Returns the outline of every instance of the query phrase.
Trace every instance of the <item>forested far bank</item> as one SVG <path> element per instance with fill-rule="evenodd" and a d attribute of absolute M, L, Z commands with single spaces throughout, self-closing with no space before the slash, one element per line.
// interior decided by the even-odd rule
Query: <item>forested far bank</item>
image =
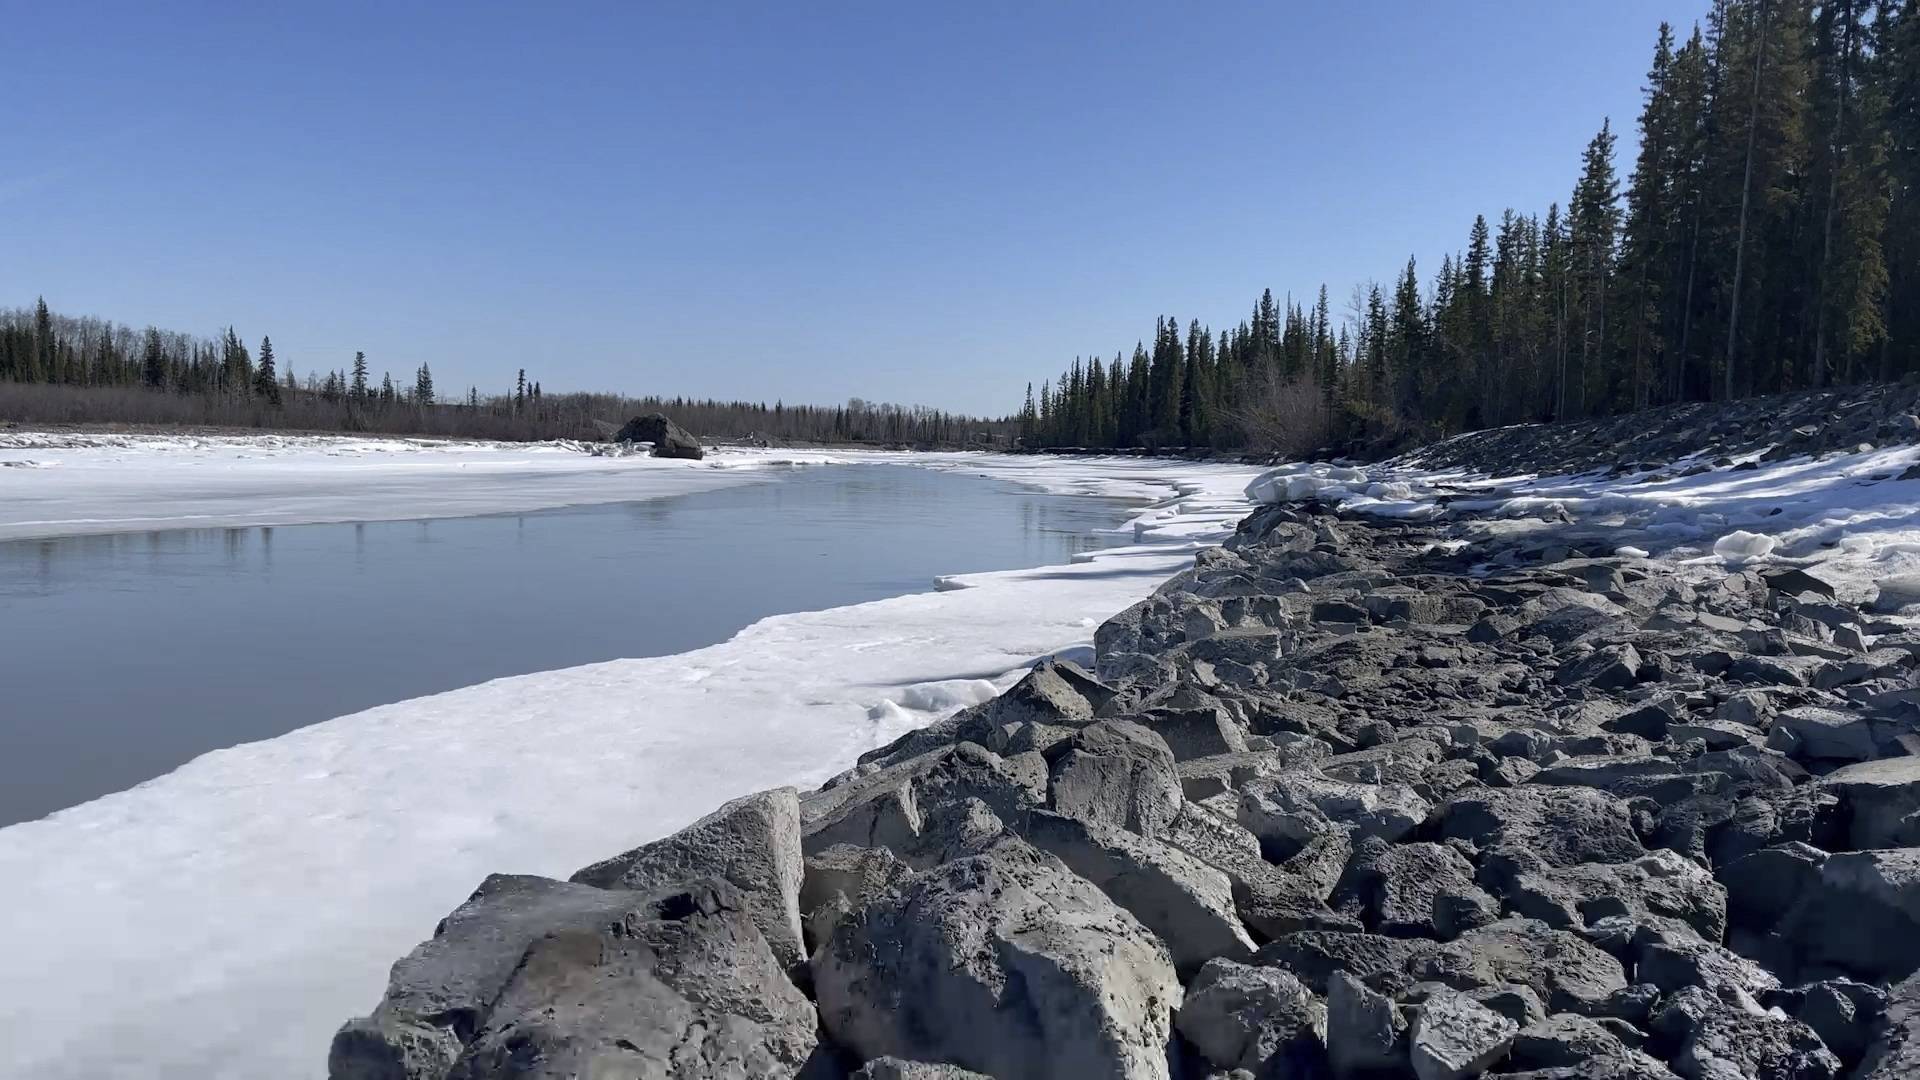
<path fill-rule="evenodd" d="M 1029 388 L 1019 425 L 1030 446 L 1120 447 L 1180 445 L 1303 451 L 1328 444 L 1409 442 L 1487 426 L 1597 416 L 1651 406 L 1895 378 L 1920 369 L 1920 0 L 1716 0 L 1702 23 L 1679 34 L 1663 23 L 1655 39 L 1638 126 L 1641 142 L 1622 184 L 1613 120 L 1600 117 L 1567 202 L 1474 219 L 1462 246 L 1426 275 L 1412 260 L 1388 278 L 1331 301 L 1324 285 L 1310 302 L 1261 296 L 1248 320 L 1222 330 L 1162 316 L 1150 341 L 1105 359 L 1077 359 L 1058 378 Z"/>
<path fill-rule="evenodd" d="M 365 352 L 357 352 L 338 370 L 297 375 L 276 361 L 270 336 L 253 348 L 230 328 L 217 339 L 58 314 L 41 301 L 31 308 L 0 310 L 0 421 L 56 425 L 170 425 L 507 439 L 603 439 L 630 416 L 662 411 L 701 437 L 727 440 L 938 447 L 1010 445 L 1013 422 L 855 399 L 839 407 L 596 393 L 551 393 L 521 370 L 512 389 L 489 394 L 471 386 L 451 392 L 437 386 L 426 363 L 397 380 L 390 371 L 376 374 Z"/>

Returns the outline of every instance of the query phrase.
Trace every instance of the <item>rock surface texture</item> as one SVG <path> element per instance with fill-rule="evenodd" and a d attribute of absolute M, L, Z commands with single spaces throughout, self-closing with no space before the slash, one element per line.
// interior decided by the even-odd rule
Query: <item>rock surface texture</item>
<path fill-rule="evenodd" d="M 329 1064 L 335 1078 L 676 1077 L 1464 1078 L 1481 1075 L 1634 1080 L 1829 1080 L 1920 1075 L 1920 756 L 1920 633 L 1836 596 L 1814 568 L 1731 572 L 1583 549 L 1547 522 L 1379 521 L 1296 503 L 1259 508 L 1231 540 L 1100 629 L 1092 669 L 1047 660 L 1005 695 L 878 749 L 815 793 L 764 792 L 563 881 L 494 876 L 394 970 L 386 998 L 337 1034 Z"/>

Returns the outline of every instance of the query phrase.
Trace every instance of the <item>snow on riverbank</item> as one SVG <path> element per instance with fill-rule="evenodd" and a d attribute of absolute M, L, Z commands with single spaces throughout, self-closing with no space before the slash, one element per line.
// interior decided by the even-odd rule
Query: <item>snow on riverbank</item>
<path fill-rule="evenodd" d="M 877 460 L 976 473 L 1062 493 L 1159 499 L 1131 523 L 1138 544 L 1094 552 L 1067 566 L 951 577 L 942 590 L 760 621 L 725 643 L 677 656 L 606 663 L 512 678 L 375 709 L 209 755 L 141 786 L 0 832 L 0 946 L 10 978 L 0 989 L 0 1074 L 45 1077 L 294 1077 L 323 1075 L 325 1048 L 334 1026 L 377 1001 L 389 963 L 419 940 L 490 871 L 567 875 L 580 866 L 677 828 L 730 796 L 783 783 L 810 785 L 849 765 L 858 753 L 1008 685 L 1033 658 L 1086 645 L 1099 622 L 1156 587 L 1242 517 L 1252 468 L 1139 460 L 835 453 L 806 460 Z M 384 480 L 426 498 L 438 484 L 463 486 L 465 505 L 514 495 L 513 469 L 532 485 L 588 473 L 518 447 L 521 462 L 476 485 L 441 458 L 383 449 Z M 311 507 L 322 488 L 340 511 L 400 505 L 398 497 L 343 490 L 334 447 L 284 450 L 308 491 L 287 496 Z M 75 497 L 133 506 L 121 483 L 87 482 Z M 489 473 L 507 449 L 435 451 Z M 609 459 L 609 477 L 686 467 L 642 459 Z M 785 454 L 723 454 L 716 464 L 757 467 Z M 143 470 L 173 491 L 185 498 L 191 484 L 158 466 Z M 12 450 L 7 456 L 53 457 L 77 472 L 73 451 Z M 230 448 L 194 451 L 230 463 L 253 452 Z M 0 490 L 37 469 L 0 470 Z M 405 477 L 406 464 L 424 460 L 424 479 Z"/>
<path fill-rule="evenodd" d="M 327 436 L 190 436 L 0 433 L 0 540 L 145 530 L 450 517 L 657 498 L 752 482 L 769 465 L 826 463 L 848 456 L 816 451 L 724 450 L 703 461 L 656 459 L 639 454 L 597 457 L 580 444 L 455 441 Z"/>
<path fill-rule="evenodd" d="M 1769 461 L 1752 452 L 1716 469 L 1692 460 L 1638 473 L 1503 477 L 1413 469 L 1393 462 L 1359 468 L 1311 464 L 1269 469 L 1248 486 L 1249 499 L 1264 502 L 1313 497 L 1379 516 L 1422 518 L 1460 510 L 1512 520 L 1511 529 L 1536 529 L 1559 519 L 1573 523 L 1564 536 L 1600 541 L 1601 553 L 1646 554 L 1690 564 L 1703 573 L 1773 565 L 1815 566 L 1850 599 L 1863 601 L 1882 590 L 1891 609 L 1895 593 L 1920 593 L 1920 481 L 1904 478 L 1910 469 L 1920 474 L 1920 446 L 1897 446 Z"/>

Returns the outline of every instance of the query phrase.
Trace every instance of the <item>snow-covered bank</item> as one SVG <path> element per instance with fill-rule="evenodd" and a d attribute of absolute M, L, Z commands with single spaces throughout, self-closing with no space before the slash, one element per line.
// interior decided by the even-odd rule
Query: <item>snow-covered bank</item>
<path fill-rule="evenodd" d="M 702 461 L 595 455 L 579 444 L 421 440 L 327 436 L 197 436 L 44 434 L 0 432 L 0 540 L 160 529 L 274 525 L 466 516 L 658 498 L 750 482 L 768 465 L 844 461 L 849 455 L 816 451 L 724 450 Z"/>
<path fill-rule="evenodd" d="M 1493 518 L 1489 531 L 1542 529 L 1559 520 L 1571 523 L 1560 535 L 1570 540 L 1589 538 L 1624 554 L 1646 553 L 1692 565 L 1707 574 L 1745 566 L 1815 565 L 1850 598 L 1865 600 L 1890 583 L 1920 572 L 1920 446 L 1902 445 L 1765 460 L 1763 451 L 1744 454 L 1716 468 L 1696 457 L 1638 471 L 1607 470 L 1568 476 L 1494 476 L 1463 470 L 1428 470 L 1393 461 L 1365 468 L 1296 463 L 1263 473 L 1247 489 L 1250 500 L 1268 502 L 1314 497 L 1356 511 L 1387 517 L 1424 518 L 1459 512 Z"/>
<path fill-rule="evenodd" d="M 1072 565 L 948 578 L 946 590 L 761 621 L 723 644 L 673 657 L 623 661 L 508 679 L 340 718 L 276 739 L 215 752 L 140 787 L 0 832 L 0 943 L 11 979 L 0 991 L 0 1073 L 44 1077 L 319 1076 L 332 1027 L 378 1000 L 389 961 L 419 939 L 487 873 L 503 869 L 563 876 L 585 863 L 682 825 L 728 796 L 781 783 L 816 783 L 873 745 L 990 693 L 1035 657 L 1086 643 L 1099 622 L 1151 590 L 1242 517 L 1251 468 L 1130 460 L 886 454 L 871 459 L 979 473 L 1060 493 L 1160 498 L 1133 522 L 1139 545 L 1098 551 Z M 395 451 L 394 483 L 423 498 L 459 473 L 437 462 L 412 479 Z M 66 466 L 0 472 L 0 484 Z M 666 472 L 689 464 L 608 458 Z M 57 450 L 11 451 L 12 457 L 57 457 Z M 326 475 L 315 485 L 337 493 L 343 484 Z"/>

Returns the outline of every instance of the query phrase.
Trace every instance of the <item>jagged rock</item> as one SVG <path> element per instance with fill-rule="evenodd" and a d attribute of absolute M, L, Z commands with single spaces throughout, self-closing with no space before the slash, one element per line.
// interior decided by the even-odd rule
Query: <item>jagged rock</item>
<path fill-rule="evenodd" d="M 1586 923 L 1613 915 L 1652 915 L 1683 920 L 1708 940 L 1718 941 L 1726 932 L 1727 891 L 1705 868 L 1672 851 L 1658 850 L 1631 862 L 1546 868 L 1517 874 L 1506 898 L 1515 912 L 1561 929 L 1577 929 Z"/>
<path fill-rule="evenodd" d="M 652 456 L 665 458 L 702 459 L 705 454 L 697 439 L 663 414 L 655 413 L 631 418 L 613 437 L 615 443 L 645 442 L 652 444 Z"/>
<path fill-rule="evenodd" d="M 1589 1059 L 1627 1058 L 1631 1050 L 1603 1024 L 1595 1020 L 1572 1014 L 1557 1014 L 1528 1025 L 1518 1032 L 1511 1045 L 1508 1066 L 1514 1069 L 1540 1069 L 1576 1066 Z"/>
<path fill-rule="evenodd" d="M 1776 935 L 1794 948 L 1802 973 L 1834 972 L 1869 981 L 1892 981 L 1904 978 L 1920 968 L 1920 847 L 1834 854 L 1821 864 L 1818 886 L 1806 892 L 1776 929 Z"/>
<path fill-rule="evenodd" d="M 838 844 L 888 848 L 918 868 L 939 862 L 944 849 L 931 825 L 942 809 L 958 808 L 967 800 L 978 801 L 1002 819 L 1016 819 L 1035 804 L 1035 793 L 1007 767 L 1005 760 L 974 743 L 960 742 L 868 773 L 852 776 L 800 799 L 803 853 L 813 854 Z M 932 840 L 923 851 L 923 833 Z"/>
<path fill-rule="evenodd" d="M 1478 1075 L 1505 1056 L 1519 1028 L 1514 1022 L 1457 992 L 1442 992 L 1428 997 L 1416 1014 L 1410 1028 L 1409 1051 L 1412 1067 L 1419 1080 L 1461 1080 Z"/>
<path fill-rule="evenodd" d="M 1768 1007 L 1782 1008 L 1790 1015 L 1808 1025 L 1845 1066 L 1858 1065 L 1868 1049 L 1875 1022 L 1884 1014 L 1888 1001 L 1888 993 L 1879 987 L 1843 979 L 1833 979 L 1762 995 L 1761 1003 Z"/>
<path fill-rule="evenodd" d="M 846 916 L 812 962 L 822 1025 L 836 1043 L 867 1059 L 886 1055 L 946 1062 L 1001 1078 L 1066 1076 L 1166 1078 L 1172 1009 L 1181 1001 L 1181 990 L 1165 945 L 1099 890 L 1070 872 L 1054 858 L 1022 844 L 937 866 Z"/>
<path fill-rule="evenodd" d="M 1333 826 L 1349 828 L 1358 836 L 1374 836 L 1390 842 L 1400 840 L 1423 822 L 1432 806 L 1406 785 L 1356 783 L 1336 780 L 1313 771 L 1297 770 L 1275 777 L 1252 780 L 1240 792 L 1238 820 L 1259 838 L 1271 859 L 1297 848 Z"/>
<path fill-rule="evenodd" d="M 1641 655 L 1632 645 L 1607 645 L 1586 656 L 1561 666 L 1555 677 L 1556 683 L 1563 685 L 1584 684 L 1600 690 L 1617 690 L 1632 686 L 1639 681 L 1643 662 Z"/>
<path fill-rule="evenodd" d="M 781 963 L 794 968 L 805 956 L 798 898 L 804 874 L 801 850 L 800 808 L 796 791 L 788 786 L 735 799 L 675 834 L 579 870 L 569 880 L 581 884 L 647 893 L 700 877 L 719 876 L 743 890 L 747 909 Z"/>
<path fill-rule="evenodd" d="M 1841 1073 L 1840 1063 L 1808 1026 L 1794 1019 L 1758 1014 L 1724 1006 L 1709 1011 L 1692 1030 L 1670 1062 L 1673 1070 L 1686 1080 L 1718 1080 L 1722 1077 L 1754 1077 L 1769 1080 L 1837 1080 Z"/>
<path fill-rule="evenodd" d="M 1336 973 L 1344 972 L 1363 981 L 1385 973 L 1404 972 L 1411 961 L 1433 949 L 1432 943 L 1354 932 L 1309 930 L 1290 933 L 1260 948 L 1253 957 L 1253 964 L 1279 967 L 1291 973 L 1316 993 L 1326 995 Z"/>
<path fill-rule="evenodd" d="M 1312 1071 L 1324 1057 L 1327 1010 L 1295 977 L 1277 968 L 1249 966 L 1222 959 L 1208 961 L 1188 987 L 1175 1027 L 1211 1064 L 1221 1069 L 1245 1069 L 1259 1076 L 1285 1076 Z"/>
<path fill-rule="evenodd" d="M 1903 756 L 1863 762 L 1839 769 L 1818 781 L 1821 788 L 1837 795 L 1848 820 L 1848 840 L 1852 847 L 1863 849 L 1920 846 L 1920 757 Z"/>
<path fill-rule="evenodd" d="M 1100 889 L 1154 933 L 1169 948 L 1177 971 L 1189 976 L 1210 958 L 1245 959 L 1255 947 L 1236 914 L 1231 883 L 1227 875 L 1173 846 L 1109 825 L 1095 824 L 1043 811 L 1030 816 L 1023 834 L 1031 844 L 1059 858 L 1069 869 Z"/>
<path fill-rule="evenodd" d="M 1474 883 L 1474 866 L 1454 849 L 1433 842 L 1391 845 L 1375 837 L 1359 844 L 1329 903 L 1334 909 L 1360 918 L 1373 932 L 1397 937 L 1451 938 L 1468 929 L 1494 922 L 1499 916 L 1499 904 Z"/>
<path fill-rule="evenodd" d="M 1587 863 L 1622 863 L 1646 855 L 1623 802 L 1597 790 L 1574 788 L 1553 788 L 1528 784 L 1522 787 L 1490 790 L 1453 801 L 1443 809 L 1440 822 L 1441 837 L 1464 840 L 1482 849 L 1529 855 L 1546 866 L 1563 867 Z"/>
<path fill-rule="evenodd" d="M 1592 1012 L 1601 1008 L 1611 994 L 1627 985 L 1624 970 L 1615 958 L 1575 936 L 1529 919 L 1507 919 L 1465 933 L 1458 940 L 1418 952 L 1408 961 L 1408 970 L 1415 978 L 1441 982 L 1461 990 L 1512 984 L 1528 985 L 1554 1011 Z"/>
<path fill-rule="evenodd" d="M 1244 753 L 1247 749 L 1246 734 L 1237 722 L 1219 704 L 1204 707 L 1180 709 L 1154 709 L 1140 715 L 1136 720 L 1163 737 L 1177 761 L 1227 754 Z"/>
<path fill-rule="evenodd" d="M 449 1080 L 549 1080 L 617 1074 L 721 1078 L 796 1077 L 819 1051 L 815 1008 L 786 975 L 733 885 L 712 879 L 659 899 L 645 912 L 631 912 L 609 926 L 551 932 L 532 944 L 491 1006 L 484 1024 L 448 1074 Z"/>
<path fill-rule="evenodd" d="M 1146 727 L 1127 721 L 1098 721 L 1045 752 L 1050 774 L 1047 804 L 1054 811 L 1083 820 L 1113 825 L 1147 836 L 1157 835 L 1179 812 L 1184 800 L 1174 757 L 1163 739 Z"/>
<path fill-rule="evenodd" d="M 369 1018 L 349 1022 L 334 1039 L 328 1070 L 335 1080 L 364 1077 L 440 1078 L 484 1021 L 490 1007 L 532 943 L 548 933 L 592 930 L 617 922 L 635 906 L 636 896 L 536 877 L 498 874 L 489 876 L 463 904 L 439 923 L 434 935 L 394 965 L 384 998 Z"/>
<path fill-rule="evenodd" d="M 1408 1064 L 1407 1027 L 1405 1019 L 1390 999 L 1369 989 L 1350 974 L 1340 970 L 1331 976 L 1327 990 L 1327 1052 L 1335 1075 L 1339 1077 L 1362 1077 L 1381 1072 L 1401 1073 Z"/>
<path fill-rule="evenodd" d="M 1732 987 L 1749 995 L 1776 988 L 1779 981 L 1761 966 L 1715 943 L 1673 934 L 1658 934 L 1655 940 L 1643 940 L 1638 943 L 1635 973 L 1638 980 L 1658 987 L 1662 992 L 1673 993 L 1691 986 L 1705 987 L 1719 994 Z"/>
<path fill-rule="evenodd" d="M 1774 719 L 1768 742 L 1769 747 L 1802 759 L 1825 759 L 1857 762 L 1870 760 L 1878 754 L 1872 722 L 1866 716 L 1820 707 L 1802 707 L 1785 711 Z"/>
<path fill-rule="evenodd" d="M 897 886 L 912 873 L 911 868 L 885 848 L 863 848 L 851 845 L 838 845 L 806 858 L 799 903 L 809 948 L 816 947 L 826 941 L 842 916 L 888 889 Z"/>
<path fill-rule="evenodd" d="M 1749 853 L 1716 869 L 1716 876 L 1725 888 L 1731 916 L 1742 925 L 1763 930 L 1773 927 L 1807 894 L 1819 887 L 1821 867 L 1828 857 L 1827 853 L 1802 842 L 1791 842 Z"/>
<path fill-rule="evenodd" d="M 1893 988 L 1889 995 L 1885 1016 L 1854 1076 L 1856 1080 L 1903 1080 L 1920 1075 L 1920 976 L 1912 976 Z"/>

